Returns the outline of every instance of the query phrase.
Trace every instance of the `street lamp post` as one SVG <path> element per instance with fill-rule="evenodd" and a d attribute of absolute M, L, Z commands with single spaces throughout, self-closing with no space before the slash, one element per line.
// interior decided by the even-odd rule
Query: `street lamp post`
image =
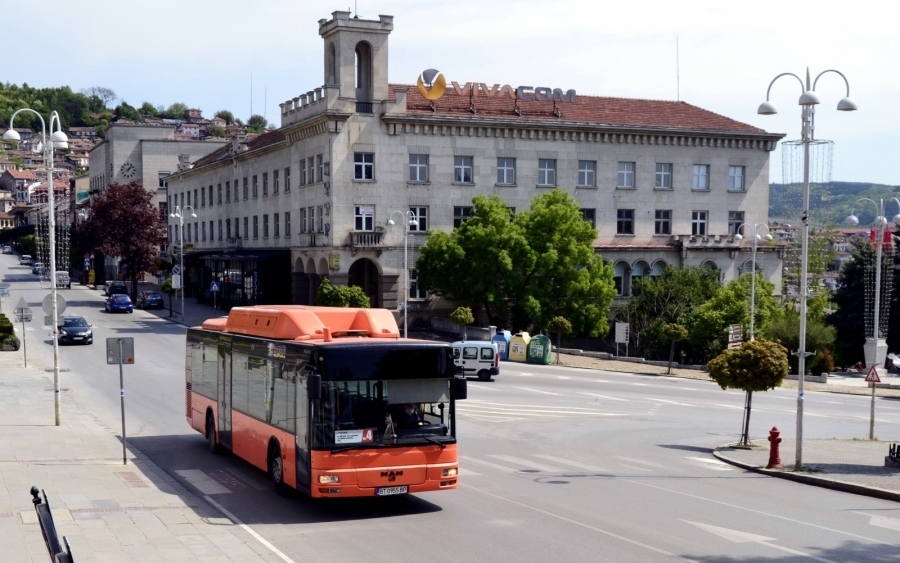
<path fill-rule="evenodd" d="M 752 248 L 752 267 L 751 290 L 750 330 L 750 341 L 755 340 L 755 301 L 756 269 L 757 244 L 760 239 L 758 232 L 759 227 L 764 227 L 766 231 L 765 237 L 767 241 L 773 240 L 767 225 L 757 223 L 752 226 L 753 233 Z M 734 234 L 734 239 L 740 243 L 743 237 L 740 232 L 745 225 L 749 228 L 750 224 L 743 224 L 738 227 L 738 232 Z"/>
<path fill-rule="evenodd" d="M 798 101 L 801 108 L 801 132 L 803 148 L 803 174 L 801 219 L 802 223 L 802 246 L 800 288 L 800 312 L 799 345 L 796 354 L 798 358 L 798 385 L 796 451 L 795 470 L 802 471 L 802 448 L 805 360 L 808 354 L 806 350 L 807 293 L 809 218 L 809 159 L 810 145 L 814 136 L 814 106 L 821 102 L 814 90 L 818 81 L 824 74 L 832 72 L 838 74 L 844 80 L 846 87 L 846 95 L 837 105 L 838 111 L 853 111 L 857 109 L 857 104 L 849 95 L 849 84 L 846 78 L 841 72 L 831 69 L 820 72 L 814 81 L 810 83 L 810 74 L 807 68 L 805 83 L 798 75 L 791 73 L 782 73 L 775 77 L 769 84 L 766 101 L 758 107 L 758 114 L 767 115 L 777 114 L 777 107 L 769 101 L 772 85 L 782 76 L 792 76 L 800 82 L 802 93 Z"/>
<path fill-rule="evenodd" d="M 180 268 L 181 310 L 182 322 L 185 322 L 185 309 L 184 298 L 185 280 L 184 259 L 183 255 L 184 249 L 184 215 L 190 208 L 190 214 L 192 218 L 197 218 L 194 208 L 190 205 L 183 206 L 185 207 L 176 206 L 174 212 L 170 214 L 170 218 L 177 218 L 179 221 L 179 242 Z"/>
<path fill-rule="evenodd" d="M 29 112 L 35 115 L 40 119 L 42 128 L 42 144 L 44 160 L 48 167 L 48 201 L 49 223 L 49 252 L 51 291 L 51 325 L 53 343 L 55 404 L 55 425 L 59 426 L 61 422 L 60 373 L 59 360 L 57 306 L 55 235 L 56 222 L 54 205 L 55 201 L 53 171 L 54 148 L 68 149 L 68 139 L 61 129 L 61 123 L 59 115 L 55 110 L 50 113 L 50 137 L 47 136 L 47 126 L 42 115 L 33 109 L 27 108 L 22 108 L 13 113 L 9 122 L 9 127 L 3 136 L 3 140 L 17 142 L 21 140 L 19 133 L 15 130 L 13 124 L 16 116 L 21 112 Z M 57 129 L 53 131 L 54 121 Z"/>
<path fill-rule="evenodd" d="M 854 208 L 845 221 L 850 226 L 856 226 L 860 223 L 855 213 L 855 204 L 865 200 L 876 207 L 876 215 L 873 225 L 876 231 L 874 244 L 876 249 L 874 291 L 873 329 L 871 338 L 866 337 L 865 352 L 866 366 L 876 368 L 884 362 L 887 351 L 887 344 L 881 333 L 880 318 L 882 251 L 885 229 L 888 224 L 885 214 L 884 200 L 882 199 L 877 202 L 868 198 L 861 198 L 854 202 Z M 874 439 L 874 399 L 875 387 L 872 383 L 872 400 L 869 439 Z M 900 224 L 900 213 L 891 220 L 895 224 Z M 896 202 L 900 211 L 900 200 L 892 197 L 891 199 Z"/>
<path fill-rule="evenodd" d="M 404 212 L 399 210 L 395 210 L 391 212 L 386 225 L 393 225 L 395 224 L 392 218 L 395 213 L 399 213 L 404 216 L 405 225 L 404 226 L 404 272 L 405 278 L 403 308 L 403 316 L 404 328 L 403 337 L 407 338 L 407 313 L 408 305 L 409 283 L 408 252 L 408 243 L 410 227 L 419 225 L 416 215 L 411 210 Z"/>

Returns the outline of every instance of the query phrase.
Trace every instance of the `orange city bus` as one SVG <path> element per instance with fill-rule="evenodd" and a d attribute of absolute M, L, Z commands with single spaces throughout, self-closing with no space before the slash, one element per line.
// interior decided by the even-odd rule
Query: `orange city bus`
<path fill-rule="evenodd" d="M 456 377 L 450 344 L 401 338 L 393 314 L 385 309 L 368 309 L 272 305 L 233 308 L 227 317 L 211 319 L 187 331 L 186 354 L 186 414 L 189 425 L 206 436 L 211 451 L 228 450 L 267 472 L 280 493 L 288 486 L 310 496 L 330 498 L 391 495 L 457 488 L 458 472 L 455 401 L 466 398 L 466 379 Z"/>

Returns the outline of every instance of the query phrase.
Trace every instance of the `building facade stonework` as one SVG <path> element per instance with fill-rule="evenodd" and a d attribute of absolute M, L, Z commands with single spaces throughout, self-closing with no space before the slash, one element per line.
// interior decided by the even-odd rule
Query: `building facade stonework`
<path fill-rule="evenodd" d="M 570 192 L 598 231 L 595 247 L 615 267 L 617 290 L 625 299 L 635 278 L 659 274 L 664 266 L 708 266 L 717 269 L 726 282 L 749 270 L 751 236 L 744 227 L 744 241 L 733 238 L 740 225 L 767 223 L 769 155 L 781 137 L 685 103 L 585 96 L 569 90 L 471 83 L 452 77 L 442 78 L 446 91 L 388 83 L 388 38 L 394 26 L 391 15 L 362 21 L 341 10 L 318 22 L 324 45 L 324 84 L 281 104 L 281 128 L 246 141 L 237 139 L 168 178 L 168 208 L 192 206 L 197 216 L 183 215 L 184 240 L 179 219 L 170 220 L 170 242 L 184 247 L 200 295 L 214 280 L 221 291 L 220 304 L 274 303 L 273 296 L 301 304 L 312 303 L 322 278 L 363 287 L 375 306 L 399 309 L 408 290 L 411 317 L 427 314 L 434 301 L 416 286 L 414 265 L 429 229 L 450 231 L 471 215 L 473 195 L 497 194 L 514 210 L 527 210 L 535 196 L 558 187 Z M 781 248 L 759 244 L 758 269 L 780 290 Z M 256 261 L 275 255 L 291 272 L 284 280 L 264 280 Z M 409 211 L 417 218 L 407 242 L 408 260 L 404 263 L 404 218 Z M 405 287 L 404 265 L 410 268 L 411 287 Z"/>

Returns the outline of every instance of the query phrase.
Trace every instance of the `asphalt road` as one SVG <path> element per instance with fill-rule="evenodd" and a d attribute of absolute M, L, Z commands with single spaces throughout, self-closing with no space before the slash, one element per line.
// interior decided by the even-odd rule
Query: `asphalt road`
<path fill-rule="evenodd" d="M 117 434 L 120 430 L 119 367 L 105 364 L 106 337 L 134 336 L 136 364 L 124 367 L 128 442 L 203 498 L 273 544 L 287 560 L 390 561 L 411 557 L 437 561 L 661 561 L 675 558 L 696 561 L 900 561 L 900 508 L 894 503 L 821 489 L 742 471 L 713 459 L 710 448 L 738 440 L 744 394 L 724 391 L 704 381 L 565 368 L 504 363 L 494 382 L 469 381 L 469 399 L 460 405 L 461 486 L 457 491 L 391 498 L 325 502 L 275 496 L 264 473 L 231 456 L 213 456 L 206 451 L 203 437 L 188 428 L 184 418 L 183 328 L 145 313 L 110 315 L 103 312 L 101 292 L 76 287 L 58 293 L 68 300 L 67 314 L 80 314 L 95 326 L 95 345 L 60 348 L 63 403 L 77 400 Z M 805 437 L 865 438 L 868 432 L 868 397 L 807 393 Z M 2 300 L 6 314 L 22 296 L 36 312 L 27 332 L 28 361 L 52 371 L 52 349 L 39 304 L 48 291 L 9 255 L 0 257 L 2 280 L 14 282 L 11 296 Z M 794 427 L 796 394 L 792 389 L 754 394 L 751 435 L 762 438 L 773 425 L 789 432 Z M 876 429 L 880 438 L 896 436 L 900 430 L 900 401 L 878 399 Z"/>

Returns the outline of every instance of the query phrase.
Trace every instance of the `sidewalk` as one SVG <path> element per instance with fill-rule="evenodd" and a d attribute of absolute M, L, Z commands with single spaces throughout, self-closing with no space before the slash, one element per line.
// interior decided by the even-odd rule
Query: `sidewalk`
<path fill-rule="evenodd" d="M 4 561 L 45 563 L 49 558 L 29 491 L 32 485 L 46 492 L 60 539 L 65 535 L 77 563 L 136 561 L 206 561 L 213 562 L 280 561 L 276 555 L 224 515 L 177 483 L 138 451 L 129 448 L 125 466 L 118 431 L 107 427 L 63 392 L 61 426 L 54 426 L 53 377 L 31 366 L 25 369 L 22 352 L 0 352 L 0 523 L 0 552 Z"/>

